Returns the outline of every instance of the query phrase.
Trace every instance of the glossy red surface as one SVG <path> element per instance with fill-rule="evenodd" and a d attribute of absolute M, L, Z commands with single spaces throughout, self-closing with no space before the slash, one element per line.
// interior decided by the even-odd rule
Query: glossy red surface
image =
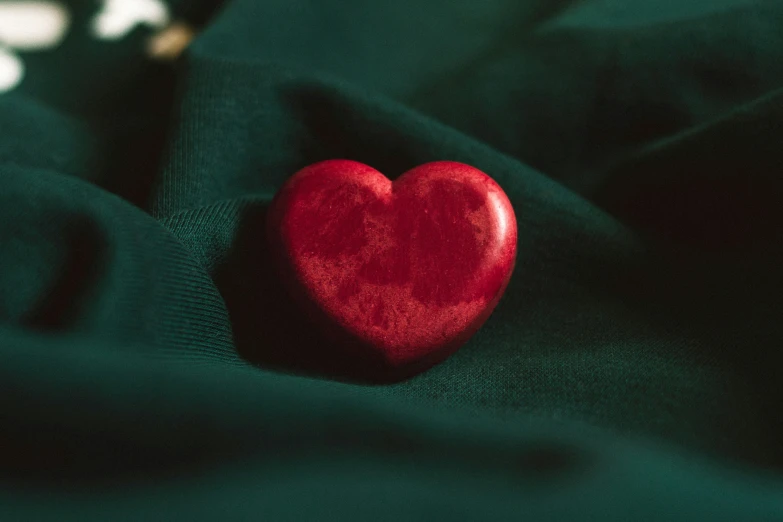
<path fill-rule="evenodd" d="M 393 182 L 367 165 L 347 160 L 331 160 L 308 166 L 291 177 L 274 198 L 268 217 L 268 234 L 288 285 L 305 310 L 336 339 L 353 350 L 354 356 L 377 360 L 390 371 L 420 371 L 448 356 L 469 338 L 489 317 L 511 277 L 516 256 L 517 228 L 513 209 L 504 192 L 490 177 L 475 168 L 457 162 L 433 162 L 414 168 Z"/>

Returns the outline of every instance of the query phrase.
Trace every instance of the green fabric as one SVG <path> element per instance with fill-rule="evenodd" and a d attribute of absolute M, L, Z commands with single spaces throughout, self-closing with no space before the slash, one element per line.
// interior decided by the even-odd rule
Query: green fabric
<path fill-rule="evenodd" d="M 783 521 L 783 319 L 783 146 L 783 5 L 762 0 L 428 0 L 231 0 L 224 2 L 169 2 L 173 17 L 200 27 L 198 37 L 176 63 L 153 62 L 143 51 L 153 29 L 140 25 L 119 41 L 98 41 L 88 31 L 99 3 L 72 1 L 70 30 L 62 46 L 41 52 L 18 50 L 27 70 L 21 85 L 0 99 L 0 520 L 158 520 Z M 269 263 L 263 232 L 266 206 L 285 179 L 303 166 L 331 157 L 362 161 L 393 177 L 432 159 L 464 161 L 490 174 L 505 189 L 517 212 L 520 252 L 510 287 L 487 324 L 454 357 L 415 378 L 392 385 L 364 385 L 348 361 L 334 361 L 325 344 L 287 300 Z"/>

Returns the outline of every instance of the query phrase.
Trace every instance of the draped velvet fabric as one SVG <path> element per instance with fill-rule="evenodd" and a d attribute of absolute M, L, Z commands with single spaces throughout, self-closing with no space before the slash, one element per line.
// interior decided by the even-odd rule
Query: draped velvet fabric
<path fill-rule="evenodd" d="M 0 45 L 24 64 L 24 78 L 0 100 L 0 520 L 156 520 L 783 521 L 783 304 L 783 4 L 761 0 L 370 0 L 169 0 L 169 21 L 192 26 L 196 38 L 176 60 L 150 58 L 149 41 L 165 24 L 140 22 L 119 39 L 96 38 L 94 20 L 108 2 L 65 2 L 69 26 L 62 42 L 45 50 L 23 49 Z M 285 179 L 306 165 L 334 157 L 363 162 L 393 178 L 427 161 L 460 161 L 485 171 L 502 186 L 515 208 L 519 230 L 517 264 L 508 289 L 485 326 L 451 358 L 428 371 L 398 383 L 372 384 L 312 328 L 280 286 L 264 236 L 266 208 Z"/>

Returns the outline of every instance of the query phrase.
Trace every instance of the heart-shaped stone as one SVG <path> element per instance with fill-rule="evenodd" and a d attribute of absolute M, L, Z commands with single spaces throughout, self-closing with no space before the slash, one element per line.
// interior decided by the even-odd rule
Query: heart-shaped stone
<path fill-rule="evenodd" d="M 289 290 L 310 317 L 353 355 L 380 366 L 386 375 L 406 376 L 425 369 L 448 356 L 476 332 L 491 314 L 509 282 L 516 258 L 517 226 L 512 206 L 500 186 L 483 172 L 464 164 L 445 161 L 424 164 L 407 172 L 393 182 L 368 165 L 346 160 L 329 160 L 306 167 L 291 177 L 275 196 L 268 213 L 267 232 Z"/>

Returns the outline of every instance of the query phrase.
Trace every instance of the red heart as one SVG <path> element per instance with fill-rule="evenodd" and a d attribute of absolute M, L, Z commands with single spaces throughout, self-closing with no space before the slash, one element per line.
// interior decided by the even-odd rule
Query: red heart
<path fill-rule="evenodd" d="M 444 161 L 424 164 L 407 172 L 393 182 L 367 165 L 347 160 L 330 160 L 311 165 L 293 175 L 275 196 L 268 215 L 268 235 L 290 289 L 314 320 L 357 356 L 379 362 L 391 374 L 407 374 L 425 369 L 448 356 L 476 332 L 489 316 L 509 283 L 516 257 L 517 229 L 513 208 L 502 189 L 487 174 L 465 164 Z"/>

